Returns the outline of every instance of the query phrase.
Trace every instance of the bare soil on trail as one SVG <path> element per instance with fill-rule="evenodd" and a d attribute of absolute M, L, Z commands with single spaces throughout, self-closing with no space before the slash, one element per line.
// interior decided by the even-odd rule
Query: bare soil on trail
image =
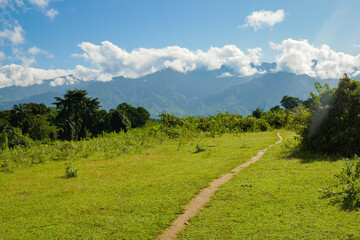
<path fill-rule="evenodd" d="M 204 206 L 216 192 L 219 188 L 228 182 L 238 173 L 243 169 L 254 163 L 260 159 L 265 153 L 268 149 L 281 142 L 283 139 L 278 132 L 277 135 L 280 139 L 276 143 L 272 144 L 267 148 L 263 149 L 258 152 L 256 156 L 252 157 L 249 161 L 236 167 L 229 173 L 223 175 L 211 182 L 208 187 L 200 191 L 200 193 L 193 198 L 184 208 L 184 212 L 177 217 L 173 222 L 170 227 L 165 230 L 162 234 L 156 238 L 160 240 L 165 240 L 176 239 L 177 235 L 182 231 L 183 231 L 188 224 L 188 220 L 196 215 Z"/>

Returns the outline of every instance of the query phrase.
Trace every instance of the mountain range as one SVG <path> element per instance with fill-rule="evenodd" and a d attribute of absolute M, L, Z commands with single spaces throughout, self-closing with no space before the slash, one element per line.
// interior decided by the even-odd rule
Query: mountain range
<path fill-rule="evenodd" d="M 238 113 L 246 116 L 258 107 L 266 110 L 280 103 L 281 98 L 285 95 L 294 96 L 303 99 L 309 98 L 309 93 L 315 90 L 313 83 L 317 82 L 323 83 L 328 82 L 332 86 L 336 86 L 338 79 L 329 79 L 321 80 L 305 75 L 297 75 L 286 72 L 271 72 L 277 66 L 273 63 L 264 63 L 257 68 L 269 73 L 254 75 L 250 77 L 239 77 L 230 69 L 225 67 L 215 70 L 200 69 L 186 73 L 182 73 L 169 69 L 164 70 L 135 79 L 116 77 L 111 81 L 107 82 L 89 81 L 76 81 L 73 85 L 50 86 L 51 80 L 44 81 L 42 84 L 25 87 L 14 86 L 0 89 L 0 110 L 11 109 L 14 104 L 30 102 L 41 103 L 51 106 L 54 101 L 54 97 L 62 97 L 68 89 L 86 89 L 89 97 L 97 97 L 101 103 L 102 108 L 108 110 L 112 108 L 116 108 L 119 103 L 126 102 L 134 106 L 141 106 L 145 108 L 151 113 L 151 117 L 155 118 L 161 113 L 166 112 L 180 116 L 191 115 L 195 116 L 204 115 L 213 115 L 222 112 Z"/>

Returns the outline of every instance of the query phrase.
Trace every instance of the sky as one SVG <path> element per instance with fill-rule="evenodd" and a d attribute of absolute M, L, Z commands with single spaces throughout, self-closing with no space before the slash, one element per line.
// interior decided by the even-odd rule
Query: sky
<path fill-rule="evenodd" d="M 0 88 L 12 86 L 25 86 L 42 83 L 45 79 L 52 79 L 51 85 L 71 84 L 77 81 L 109 81 L 116 76 L 135 78 L 167 68 L 185 73 L 201 68 L 210 70 L 217 69 L 224 65 L 230 68 L 237 76 L 249 76 L 262 73 L 253 66 L 266 62 L 277 62 L 277 67 L 272 71 L 287 71 L 319 78 L 340 78 L 345 72 L 352 77 L 360 76 L 360 30 L 357 16 L 360 9 L 360 0 L 306 0 L 300 1 L 278 0 L 258 0 L 254 1 L 236 0 L 183 0 L 179 1 L 163 0 L 72 0 L 0 0 Z"/>

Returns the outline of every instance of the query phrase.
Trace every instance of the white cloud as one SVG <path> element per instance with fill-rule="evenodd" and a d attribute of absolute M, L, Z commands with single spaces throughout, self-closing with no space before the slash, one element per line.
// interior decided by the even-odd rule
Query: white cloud
<path fill-rule="evenodd" d="M 218 78 L 220 78 L 233 77 L 234 75 L 232 73 L 228 72 L 225 72 L 218 76 Z"/>
<path fill-rule="evenodd" d="M 35 46 L 32 47 L 28 49 L 28 53 L 32 55 L 43 54 L 47 54 L 48 52 L 44 50 L 40 49 Z"/>
<path fill-rule="evenodd" d="M 58 11 L 52 8 L 48 9 L 50 2 L 55 1 L 53 0 L 27 0 L 30 5 L 35 6 L 35 8 L 41 12 L 52 20 L 60 13 Z M 21 4 L 22 2 L 22 0 L 15 0 L 16 2 L 20 2 L 20 4 L 18 3 L 16 4 L 20 7 L 25 6 L 25 4 Z M 0 0 L 0 1 L 4 1 L 5 0 Z"/>
<path fill-rule="evenodd" d="M 49 9 L 51 10 L 47 10 L 45 14 L 47 16 L 52 20 L 58 15 L 58 11 L 54 9 Z"/>
<path fill-rule="evenodd" d="M 262 10 L 260 11 L 255 11 L 250 14 L 252 15 L 247 16 L 245 20 L 246 20 L 246 24 L 245 24 L 239 27 L 247 27 L 249 26 L 254 28 L 254 32 L 261 28 L 269 27 L 273 27 L 274 25 L 283 21 L 285 17 L 284 9 L 280 9 L 275 12 Z"/>
<path fill-rule="evenodd" d="M 43 83 L 44 80 L 51 79 L 55 79 L 49 84 L 56 86 L 66 84 L 72 84 L 78 81 L 111 81 L 114 76 L 121 76 L 135 78 L 149 74 L 167 68 L 171 68 L 177 71 L 184 73 L 200 68 L 206 68 L 210 70 L 218 69 L 225 65 L 232 69 L 239 75 L 245 76 L 252 75 L 258 72 L 251 64 L 260 65 L 261 48 L 248 49 L 246 54 L 234 45 L 227 45 L 221 48 L 212 47 L 206 52 L 201 50 L 193 51 L 175 46 L 168 47 L 160 49 L 150 49 L 142 48 L 129 52 L 120 48 L 109 42 L 105 41 L 98 45 L 86 42 L 79 45 L 84 52 L 83 54 L 76 54 L 77 57 L 81 56 L 92 64 L 92 69 L 77 64 L 76 69 L 68 70 L 59 69 L 55 70 L 48 70 L 33 68 L 29 66 L 35 61 L 35 57 L 27 58 L 22 52 L 15 48 L 13 50 L 14 54 L 23 62 L 23 65 L 17 65 L 13 64 L 0 67 L 0 88 L 10 86 L 26 86 Z M 27 50 L 29 54 L 34 55 L 47 52 L 35 46 Z"/>
<path fill-rule="evenodd" d="M 3 61 L 6 57 L 4 53 L 5 52 L 0 51 L 0 62 Z"/>
<path fill-rule="evenodd" d="M 5 29 L 2 31 L 0 31 L 0 39 L 4 40 L 5 39 L 9 41 L 14 45 L 16 45 L 20 44 L 24 42 L 24 35 L 23 37 L 24 31 L 21 26 L 17 24 L 16 26 L 13 26 L 13 29 Z"/>
<path fill-rule="evenodd" d="M 13 64 L 0 67 L 0 88 L 10 86 L 25 86 L 39 84 L 48 79 L 53 79 L 50 84 L 54 86 L 66 84 L 73 84 L 79 81 L 111 81 L 114 76 L 121 76 L 135 78 L 149 74 L 167 68 L 184 73 L 201 68 L 213 70 L 226 66 L 234 71 L 235 75 L 249 76 L 259 72 L 253 65 L 260 66 L 261 48 L 248 49 L 246 54 L 234 45 L 226 45 L 221 48 L 211 47 L 206 51 L 200 50 L 192 51 L 188 49 L 174 46 L 159 49 L 149 48 L 140 48 L 129 52 L 107 41 L 97 45 L 85 41 L 78 46 L 85 52 L 81 54 L 73 54 L 73 56 L 81 57 L 91 63 L 91 68 L 78 65 L 73 69 L 67 70 L 59 69 L 53 70 L 37 69 L 29 66 L 35 61 L 34 57 L 27 57 L 19 50 L 13 47 L 13 53 L 24 65 L 17 65 Z M 306 74 L 312 77 L 325 78 L 340 78 L 345 72 L 352 77 L 360 75 L 360 54 L 356 56 L 334 51 L 327 45 L 316 47 L 312 45 L 306 40 L 300 40 L 286 39 L 279 44 L 269 43 L 273 49 L 281 51 L 276 58 L 277 67 L 274 71 L 287 71 L 297 74 Z M 40 54 L 49 54 L 35 46 L 28 49 L 27 53 L 33 56 Z M 229 77 L 231 73 L 224 73 L 221 77 Z M 5 58 L 5 54 L 0 53 L 0 60 Z"/>
<path fill-rule="evenodd" d="M 27 54 L 28 53 L 34 56 L 35 56 L 39 54 L 41 54 L 45 55 L 49 58 L 54 58 L 54 55 L 42 49 L 37 48 L 39 47 L 34 46 L 30 48 L 27 50 Z"/>
<path fill-rule="evenodd" d="M 28 67 L 20 65 L 11 64 L 4 66 L 0 67 L 0 88 L 7 87 L 15 85 L 16 86 L 27 86 L 37 84 L 41 84 L 44 80 L 48 79 L 52 79 L 56 78 L 60 76 L 65 76 L 70 74 L 71 72 L 67 70 L 58 69 L 56 70 L 47 70 Z"/>
<path fill-rule="evenodd" d="M 274 49 L 282 51 L 282 53 L 276 57 L 277 66 L 276 71 L 288 71 L 297 74 L 306 74 L 312 77 L 325 78 L 340 78 L 345 73 L 353 77 L 360 75 L 360 64 L 360 54 L 355 56 L 332 50 L 329 46 L 325 44 L 318 48 L 312 45 L 306 40 L 298 40 L 288 39 L 283 41 L 280 44 L 270 43 L 270 46 Z"/>
<path fill-rule="evenodd" d="M 52 0 L 28 0 L 30 3 L 38 7 L 42 8 L 46 8 L 49 4 L 49 2 Z"/>
<path fill-rule="evenodd" d="M 76 54 L 72 56 L 80 56 L 92 63 L 93 68 L 104 74 L 108 74 L 112 76 L 121 76 L 135 78 L 149 74 L 166 68 L 170 68 L 183 73 L 204 67 L 210 70 L 218 69 L 225 65 L 231 68 L 240 75 L 244 76 L 253 75 L 258 71 L 250 66 L 251 62 L 256 65 L 260 64 L 261 48 L 249 49 L 247 55 L 234 45 L 227 45 L 221 48 L 212 47 L 206 52 L 201 50 L 193 51 L 176 46 L 172 46 L 160 49 L 151 49 L 141 48 L 128 52 L 107 41 L 103 41 L 100 46 L 88 42 L 84 42 L 78 45 L 85 52 L 82 55 Z"/>

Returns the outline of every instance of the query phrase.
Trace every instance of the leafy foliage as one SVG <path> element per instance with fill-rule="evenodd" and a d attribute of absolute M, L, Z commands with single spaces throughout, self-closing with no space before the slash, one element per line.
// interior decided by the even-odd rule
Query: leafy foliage
<path fill-rule="evenodd" d="M 312 118 L 301 133 L 302 137 L 302 147 L 311 151 L 332 154 L 340 154 L 346 156 L 352 156 L 355 154 L 360 154 L 360 150 L 359 146 L 360 142 L 360 82 L 355 80 L 351 80 L 345 75 L 339 82 L 338 87 L 334 89 L 331 89 L 327 86 L 323 87 L 318 85 L 317 87 L 319 94 L 313 98 L 316 100 L 316 108 L 312 110 Z"/>
<path fill-rule="evenodd" d="M 340 203 L 343 208 L 349 210 L 356 210 L 360 208 L 360 158 L 356 156 L 353 160 L 346 159 L 346 163 L 339 174 L 335 175 L 338 180 L 338 182 L 334 187 L 328 188 L 323 189 L 324 196 L 332 199 L 334 203 Z"/>
<path fill-rule="evenodd" d="M 66 176 L 66 178 L 73 178 L 77 177 L 78 170 L 74 163 L 73 162 L 68 164 L 67 164 L 65 172 Z"/>
<path fill-rule="evenodd" d="M 143 127 L 145 124 L 150 118 L 150 114 L 147 110 L 142 107 L 135 108 L 129 104 L 125 103 L 120 103 L 116 109 L 118 111 L 131 122 L 131 127 L 136 128 Z"/>
<path fill-rule="evenodd" d="M 296 107 L 300 105 L 301 104 L 301 100 L 299 98 L 295 97 L 293 97 L 285 95 L 280 102 L 282 106 L 286 109 L 291 109 Z"/>
<path fill-rule="evenodd" d="M 131 124 L 128 118 L 126 117 L 118 110 L 111 109 L 108 115 L 108 128 L 110 132 L 113 131 L 118 132 L 122 131 L 126 132 L 131 128 Z"/>
<path fill-rule="evenodd" d="M 62 139 L 69 140 L 79 140 L 85 138 L 89 136 L 88 132 L 91 131 L 96 122 L 97 111 L 100 106 L 100 102 L 96 99 L 97 98 L 93 99 L 86 97 L 87 93 L 85 90 L 68 90 L 63 99 L 59 97 L 56 97 L 56 102 L 54 103 L 59 110 L 60 111 L 55 120 L 60 130 L 60 135 Z"/>

